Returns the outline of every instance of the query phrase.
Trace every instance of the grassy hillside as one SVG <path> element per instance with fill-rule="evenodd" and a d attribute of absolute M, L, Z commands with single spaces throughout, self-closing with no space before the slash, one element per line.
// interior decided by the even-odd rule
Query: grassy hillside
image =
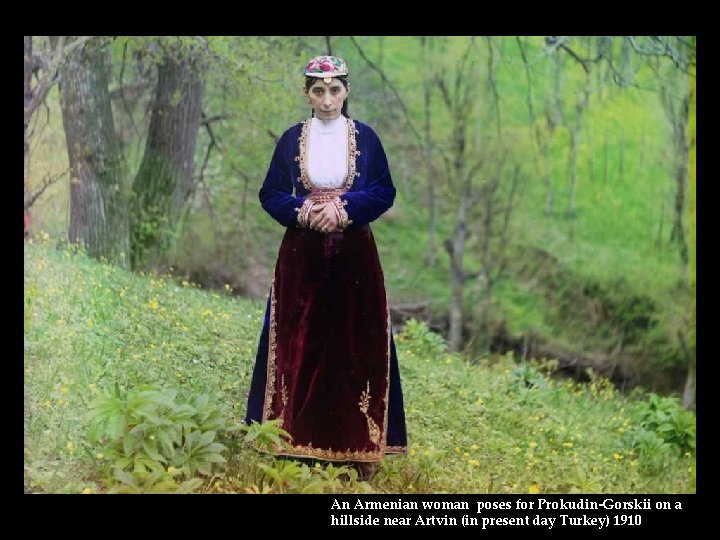
<path fill-rule="evenodd" d="M 223 414 L 217 432 L 228 467 L 202 478 L 196 490 L 210 492 L 281 491 L 534 493 L 602 492 L 611 493 L 694 493 L 694 415 L 684 413 L 673 400 L 639 395 L 620 396 L 605 379 L 594 377 L 589 385 L 547 378 L 541 365 L 516 364 L 510 357 L 472 365 L 459 356 L 444 353 L 442 339 L 413 321 L 396 337 L 404 390 L 410 447 L 408 456 L 388 458 L 370 483 L 336 479 L 336 469 L 301 466 L 273 459 L 245 447 L 232 430 L 242 418 L 265 302 L 242 300 L 227 293 L 199 291 L 189 283 L 177 283 L 161 277 L 136 275 L 100 263 L 40 237 L 25 245 L 25 489 L 29 492 L 76 493 L 104 492 L 112 485 L 105 481 L 119 457 L 88 437 L 92 406 L 100 396 L 124 396 L 146 385 L 210 396 L 207 406 Z M 182 479 L 182 472 L 168 466 L 171 483 Z"/>

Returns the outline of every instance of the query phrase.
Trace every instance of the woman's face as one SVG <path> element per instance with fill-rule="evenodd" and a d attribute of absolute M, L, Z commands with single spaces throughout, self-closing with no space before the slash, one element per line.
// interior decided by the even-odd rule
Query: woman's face
<path fill-rule="evenodd" d="M 344 100 L 345 100 L 349 93 L 349 87 L 346 89 L 340 80 L 333 78 L 329 84 L 325 83 L 323 79 L 319 79 L 308 89 L 303 89 L 308 98 L 317 118 L 324 120 L 333 120 L 340 116 Z"/>

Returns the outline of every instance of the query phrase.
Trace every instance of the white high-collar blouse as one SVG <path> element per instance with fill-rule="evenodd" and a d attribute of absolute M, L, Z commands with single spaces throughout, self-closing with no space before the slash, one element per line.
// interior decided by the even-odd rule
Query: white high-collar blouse
<path fill-rule="evenodd" d="M 308 175 L 313 185 L 322 188 L 338 188 L 343 185 L 347 172 L 347 151 L 348 139 L 346 119 L 342 114 L 337 119 L 326 121 L 313 117 L 309 131 L 308 150 Z"/>

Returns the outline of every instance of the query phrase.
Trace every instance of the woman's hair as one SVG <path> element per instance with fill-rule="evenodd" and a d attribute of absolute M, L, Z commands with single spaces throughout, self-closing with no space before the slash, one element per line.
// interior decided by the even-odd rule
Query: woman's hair
<path fill-rule="evenodd" d="M 305 89 L 309 90 L 312 85 L 319 80 L 317 77 L 306 77 L 305 82 Z M 348 111 L 348 99 L 347 96 L 343 103 L 341 111 L 342 115 L 349 118 Z M 347 76 L 344 75 L 335 77 L 342 83 L 346 90 L 348 87 Z M 312 110 L 312 116 L 314 116 L 314 110 Z"/>

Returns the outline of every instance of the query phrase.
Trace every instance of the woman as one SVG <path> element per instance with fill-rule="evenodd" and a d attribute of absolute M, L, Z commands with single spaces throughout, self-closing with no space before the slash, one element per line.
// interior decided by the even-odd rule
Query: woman
<path fill-rule="evenodd" d="M 313 110 L 313 117 L 288 129 L 279 140 L 259 195 L 263 208 L 287 229 L 281 244 L 260 339 L 248 401 L 246 423 L 280 419 L 282 428 L 292 436 L 289 449 L 274 449 L 280 455 L 369 464 L 380 462 L 386 454 L 406 452 L 406 432 L 400 379 L 382 270 L 369 224 L 393 205 L 395 191 L 382 144 L 372 128 L 347 116 L 347 98 L 350 92 L 345 61 L 338 57 L 322 56 L 312 59 L 305 68 L 304 93 Z M 360 466 L 361 475 L 373 467 Z"/>

